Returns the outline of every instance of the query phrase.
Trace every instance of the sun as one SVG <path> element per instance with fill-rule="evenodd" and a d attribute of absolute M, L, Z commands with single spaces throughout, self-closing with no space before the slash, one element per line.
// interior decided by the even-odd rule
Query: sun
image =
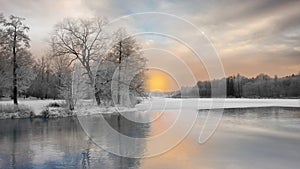
<path fill-rule="evenodd" d="M 162 92 L 173 91 L 178 89 L 176 81 L 171 77 L 171 76 L 164 72 L 160 70 L 156 69 L 152 69 L 147 72 L 147 90 L 150 92 L 156 92 L 154 91 Z"/>

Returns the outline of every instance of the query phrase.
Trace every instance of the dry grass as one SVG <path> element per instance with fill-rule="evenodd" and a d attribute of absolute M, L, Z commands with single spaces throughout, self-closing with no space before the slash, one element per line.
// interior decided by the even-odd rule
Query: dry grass
<path fill-rule="evenodd" d="M 33 111 L 30 107 L 23 104 L 16 105 L 12 104 L 0 104 L 0 113 L 10 113 L 25 112 L 33 112 Z"/>

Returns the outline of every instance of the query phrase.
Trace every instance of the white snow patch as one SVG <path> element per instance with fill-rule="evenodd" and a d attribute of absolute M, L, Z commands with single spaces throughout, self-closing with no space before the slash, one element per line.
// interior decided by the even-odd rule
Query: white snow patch
<path fill-rule="evenodd" d="M 117 107 L 101 107 L 94 105 L 88 105 L 92 101 L 87 101 L 86 105 L 81 105 L 76 106 L 74 113 L 79 116 L 91 115 L 98 114 L 106 114 L 126 112 L 142 111 L 153 110 L 162 110 L 195 109 L 195 110 L 200 109 L 223 108 L 240 108 L 263 107 L 300 107 L 300 99 L 264 99 L 228 98 L 224 99 L 216 98 L 198 98 L 184 99 L 162 98 L 155 97 L 153 98 L 145 99 L 143 102 L 135 106 L 135 108 Z M 45 110 L 47 105 L 53 102 L 65 102 L 62 100 L 20 100 L 19 103 L 31 107 L 36 115 L 41 115 L 41 111 Z M 0 104 L 12 104 L 12 101 L 0 101 Z M 55 114 L 56 109 L 54 108 L 50 111 Z"/>
<path fill-rule="evenodd" d="M 153 98 L 144 101 L 135 107 L 139 110 L 157 110 L 180 109 L 200 109 L 223 108 L 241 108 L 262 107 L 300 107 L 300 99 L 258 99 L 236 98 L 228 98 L 224 99 L 218 98 L 198 98 L 184 99 L 162 98 Z"/>
<path fill-rule="evenodd" d="M 135 108 L 119 107 L 101 107 L 94 105 L 95 106 L 90 105 L 92 106 L 86 106 L 76 107 L 75 112 L 76 115 L 79 116 L 91 115 L 100 114 L 111 114 L 116 113 L 129 112 L 133 112 L 139 110 Z"/>

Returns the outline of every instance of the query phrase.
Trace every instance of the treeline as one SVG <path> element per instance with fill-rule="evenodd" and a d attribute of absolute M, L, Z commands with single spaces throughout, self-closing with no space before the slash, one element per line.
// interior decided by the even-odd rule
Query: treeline
<path fill-rule="evenodd" d="M 227 79 L 226 78 L 227 86 L 227 96 L 230 97 L 239 97 L 260 98 L 293 98 L 300 97 L 300 74 L 296 75 L 292 74 L 292 75 L 280 78 L 276 77 L 278 76 L 273 77 L 273 78 L 265 74 L 261 74 L 254 78 L 248 78 L 241 76 L 231 77 Z"/>
<path fill-rule="evenodd" d="M 171 97 L 180 97 L 183 90 L 186 95 L 192 97 L 202 97 L 207 98 L 211 97 L 212 93 L 211 86 L 213 83 L 217 86 L 222 83 L 226 83 L 226 96 L 230 98 L 300 98 L 300 73 L 296 75 L 292 73 L 292 75 L 279 78 L 277 76 L 271 77 L 265 74 L 260 74 L 256 77 L 248 78 L 239 74 L 236 76 L 230 76 L 225 79 L 209 81 L 199 81 L 196 86 L 189 88 L 183 88 L 180 93 L 179 91 Z"/>
<path fill-rule="evenodd" d="M 63 99 L 63 94 L 62 96 L 61 91 L 64 86 L 62 82 L 64 78 L 71 75 L 71 68 L 67 67 L 67 60 L 62 61 L 58 59 L 54 58 L 50 56 L 43 56 L 37 59 L 32 56 L 30 52 L 28 52 L 27 55 L 23 55 L 19 54 L 17 60 L 18 66 L 17 70 L 18 90 L 18 97 L 26 98 L 30 97 L 34 97 L 40 99 Z M 1 61 L 0 64 L 1 79 L 0 86 L 0 97 L 9 97 L 13 98 L 12 91 L 12 81 L 13 83 L 12 75 L 12 71 L 13 67 L 10 60 L 10 57 L 4 57 L 2 51 L 0 54 Z M 22 57 L 27 56 L 26 59 Z"/>
<path fill-rule="evenodd" d="M 113 28 L 117 30 L 104 31 L 104 27 L 108 22 L 104 18 L 77 19 L 67 18 L 55 25 L 53 30 L 49 37 L 49 47 L 47 52 L 42 56 L 37 56 L 33 57 L 30 51 L 30 38 L 28 35 L 29 27 L 23 23 L 25 19 L 20 17 L 12 16 L 6 18 L 0 13 L 0 97 L 10 97 L 14 100 L 14 104 L 18 104 L 17 97 L 35 97 L 41 99 L 65 99 L 72 110 L 77 99 L 96 98 L 97 104 L 112 104 L 113 98 L 116 104 L 121 104 L 125 106 L 132 106 L 134 98 L 145 94 L 144 88 L 144 75 L 146 60 L 142 54 L 140 46 L 133 37 L 129 36 L 124 28 Z M 128 92 L 131 100 L 128 99 Z M 127 93 L 122 92 L 128 90 Z"/>
<path fill-rule="evenodd" d="M 30 38 L 28 35 L 29 27 L 24 24 L 25 19 L 17 16 L 10 16 L 6 18 L 3 14 L 0 14 L 0 97 L 9 97 L 14 100 L 14 103 L 17 104 L 17 98 L 21 97 L 25 98 L 30 97 L 35 97 L 41 99 L 62 99 L 63 97 L 61 90 L 63 86 L 61 82 L 63 78 L 70 74 L 72 68 L 68 66 L 69 59 L 66 57 L 54 57 L 54 53 L 50 50 L 43 56 L 35 56 L 34 58 L 30 50 Z"/>

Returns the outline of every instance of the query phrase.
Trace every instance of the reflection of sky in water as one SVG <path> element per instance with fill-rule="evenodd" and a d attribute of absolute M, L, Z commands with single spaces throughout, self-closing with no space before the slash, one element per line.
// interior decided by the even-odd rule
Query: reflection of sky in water
<path fill-rule="evenodd" d="M 28 120 L 0 120 L 0 168 L 101 168 L 105 169 L 124 168 L 144 168 L 148 169 L 165 168 L 175 169 L 180 168 L 194 169 L 195 168 L 235 168 L 297 168 L 300 164 L 299 160 L 300 156 L 300 109 L 282 108 L 262 108 L 256 109 L 253 108 L 249 109 L 229 109 L 225 110 L 223 119 L 214 136 L 206 143 L 200 146 L 197 142 L 198 136 L 207 112 L 203 111 L 199 112 L 199 117 L 195 126 L 186 139 L 170 151 L 159 156 L 146 159 L 138 159 L 122 158 L 111 154 L 97 147 L 85 134 L 82 130 L 76 118 L 57 119 L 45 121 L 40 119 Z M 121 117 L 121 121 L 122 132 L 127 135 L 138 137 L 148 136 L 153 136 L 161 133 L 172 125 L 175 115 L 170 112 L 166 112 L 158 119 L 150 124 L 135 124 Z M 148 142 L 141 142 L 135 146 L 142 152 L 147 150 Z M 114 125 L 115 116 L 107 116 L 106 118 L 110 124 Z M 114 142 L 107 137 L 107 143 Z M 156 116 L 160 113 L 157 112 L 152 115 Z M 148 112 L 143 115 L 150 115 Z"/>
<path fill-rule="evenodd" d="M 251 109 L 239 109 L 238 113 L 237 114 L 237 110 L 229 109 L 230 110 L 225 110 L 225 118 L 222 120 L 227 122 L 239 125 L 243 125 L 243 127 L 262 129 L 279 132 L 299 132 L 300 130 L 300 110 L 296 108 L 262 108 L 256 109 L 258 108 L 253 108 Z"/>

